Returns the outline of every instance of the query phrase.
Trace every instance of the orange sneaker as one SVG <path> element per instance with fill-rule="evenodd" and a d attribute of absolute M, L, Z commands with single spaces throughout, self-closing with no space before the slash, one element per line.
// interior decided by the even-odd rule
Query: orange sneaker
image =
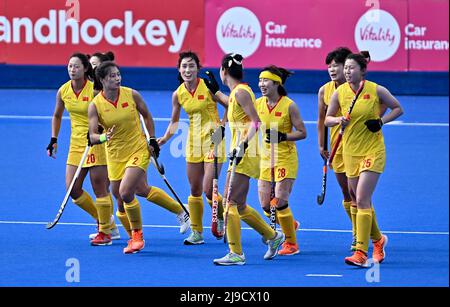
<path fill-rule="evenodd" d="M 285 241 L 282 245 L 282 249 L 278 251 L 278 255 L 287 256 L 289 256 L 297 254 L 300 252 L 299 249 L 298 244 L 288 243 L 290 242 Z"/>
<path fill-rule="evenodd" d="M 106 234 L 102 232 L 99 232 L 94 239 L 91 240 L 91 245 L 96 246 L 100 246 L 111 245 L 112 243 L 111 234 Z"/>
<path fill-rule="evenodd" d="M 375 242 L 373 242 L 373 247 L 374 245 L 372 257 L 373 258 L 375 262 L 382 263 L 386 256 L 385 247 L 386 247 L 388 242 L 388 238 L 386 235 L 382 235 L 382 238 Z"/>
<path fill-rule="evenodd" d="M 132 239 L 128 241 L 128 245 L 127 246 L 123 251 L 125 254 L 136 253 L 143 249 L 145 245 L 145 241 L 143 238 L 143 234 L 142 230 L 132 230 Z"/>
<path fill-rule="evenodd" d="M 345 259 L 345 263 L 350 265 L 362 267 L 367 267 L 367 258 L 368 260 L 367 254 L 362 251 L 358 250 L 350 257 L 346 257 Z"/>
<path fill-rule="evenodd" d="M 124 254 L 129 254 L 133 253 L 132 244 L 132 239 L 131 239 L 127 241 L 127 247 L 124 248 L 123 251 Z"/>

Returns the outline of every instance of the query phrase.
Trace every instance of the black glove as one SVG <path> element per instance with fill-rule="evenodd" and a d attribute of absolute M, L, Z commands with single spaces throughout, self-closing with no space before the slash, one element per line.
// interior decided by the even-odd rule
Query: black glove
<path fill-rule="evenodd" d="M 287 134 L 285 133 L 280 132 L 274 129 L 266 129 L 266 135 L 265 142 L 268 143 L 279 143 L 287 140 Z"/>
<path fill-rule="evenodd" d="M 370 131 L 375 133 L 379 131 L 383 125 L 381 118 L 377 118 L 379 119 L 375 119 L 367 120 L 365 123 L 365 124 Z"/>
<path fill-rule="evenodd" d="M 56 155 L 57 147 L 57 138 L 52 136 L 49 144 L 46 149 L 47 149 L 48 156 L 53 156 L 54 152 Z"/>
<path fill-rule="evenodd" d="M 234 148 L 230 155 L 229 160 L 230 158 L 230 165 L 232 164 L 234 159 L 236 159 L 236 165 L 238 165 L 242 159 L 244 155 L 245 151 L 248 147 L 248 143 L 247 142 L 243 142 L 239 144 L 238 147 Z"/>
<path fill-rule="evenodd" d="M 225 127 L 221 125 L 211 134 L 211 139 L 213 144 L 218 144 L 224 139 L 225 133 Z"/>
<path fill-rule="evenodd" d="M 204 79 L 205 83 L 208 88 L 212 93 L 212 94 L 216 94 L 219 90 L 219 86 L 214 76 L 211 72 L 207 71 L 205 72 L 208 78 L 209 79 Z"/>
<path fill-rule="evenodd" d="M 156 137 L 153 136 L 152 138 L 151 136 L 148 142 L 148 145 L 153 148 L 154 153 L 156 158 L 160 157 L 159 156 L 160 150 L 160 148 L 157 141 Z"/>
<path fill-rule="evenodd" d="M 88 146 L 92 146 L 93 144 L 91 143 L 89 129 L 87 133 Z M 101 125 L 98 125 L 98 133 L 101 134 L 103 133 L 104 129 Z"/>

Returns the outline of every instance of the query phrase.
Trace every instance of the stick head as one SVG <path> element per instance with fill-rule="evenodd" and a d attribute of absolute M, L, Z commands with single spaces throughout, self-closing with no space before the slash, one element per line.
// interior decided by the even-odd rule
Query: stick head
<path fill-rule="evenodd" d="M 322 205 L 324 201 L 324 195 L 318 195 L 317 197 L 317 201 L 318 205 Z"/>
<path fill-rule="evenodd" d="M 52 222 L 48 222 L 46 225 L 46 229 L 50 229 L 54 227 L 56 224 L 57 223 Z"/>

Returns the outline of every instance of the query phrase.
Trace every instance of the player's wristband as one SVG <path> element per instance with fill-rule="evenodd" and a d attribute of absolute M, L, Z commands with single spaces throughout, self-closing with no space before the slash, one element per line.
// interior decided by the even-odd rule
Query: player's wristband
<path fill-rule="evenodd" d="M 100 143 L 103 143 L 107 141 L 107 137 L 105 133 L 103 134 L 101 134 L 99 138 Z"/>

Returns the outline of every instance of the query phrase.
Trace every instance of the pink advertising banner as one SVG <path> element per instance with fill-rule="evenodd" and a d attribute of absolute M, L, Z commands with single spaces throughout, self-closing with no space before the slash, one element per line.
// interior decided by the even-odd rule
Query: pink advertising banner
<path fill-rule="evenodd" d="M 270 64 L 274 64 L 292 69 L 325 69 L 325 58 L 328 52 L 339 46 L 346 46 L 355 51 L 368 50 L 372 55 L 371 70 L 386 71 L 430 70 L 448 71 L 448 1 L 400 0 L 285 0 L 279 3 L 267 0 L 227 0 L 206 0 L 205 46 L 206 66 L 219 66 L 223 54 L 231 52 L 241 53 L 245 58 L 246 67 L 258 68 Z M 425 27 L 428 31 L 424 40 L 442 40 L 442 49 L 431 51 L 416 48 L 412 49 L 408 44 L 408 31 L 415 31 L 414 22 L 419 27 Z M 433 65 L 426 66 L 423 61 L 427 59 L 433 61 Z M 444 19 L 447 24 L 445 28 L 442 23 Z"/>
<path fill-rule="evenodd" d="M 204 0 L 189 2 L 182 0 L 161 1 L 157 0 L 135 0 L 131 1 L 111 0 L 0 0 L 0 61 L 10 64 L 26 64 L 57 65 L 66 64 L 69 56 L 76 51 L 87 53 L 114 51 L 118 62 L 124 66 L 153 67 L 176 67 L 179 52 L 186 49 L 194 49 L 203 59 L 204 27 Z"/>
<path fill-rule="evenodd" d="M 449 54 L 448 50 L 449 44 L 449 0 L 409 0 L 409 20 L 404 29 L 404 48 L 409 50 L 409 69 L 415 71 L 439 71 L 443 70 L 448 71 L 449 67 Z"/>

